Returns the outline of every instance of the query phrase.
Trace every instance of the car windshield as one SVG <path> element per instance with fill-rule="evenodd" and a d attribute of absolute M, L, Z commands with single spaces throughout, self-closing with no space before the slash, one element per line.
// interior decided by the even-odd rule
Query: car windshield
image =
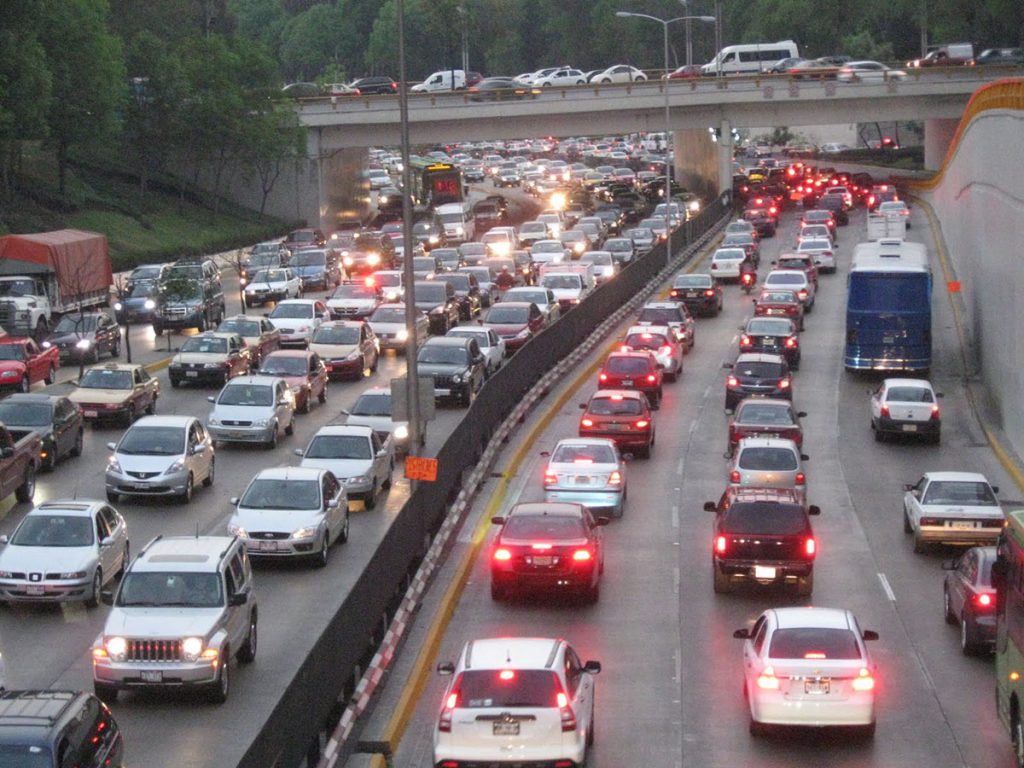
<path fill-rule="evenodd" d="M 90 517 L 53 514 L 26 516 L 10 541 L 12 545 L 38 547 L 87 547 L 94 543 L 94 528 Z"/>
<path fill-rule="evenodd" d="M 646 333 L 635 333 L 627 336 L 624 343 L 625 345 L 634 349 L 642 349 L 657 350 L 664 346 L 669 344 L 664 335 L 659 334 Z"/>
<path fill-rule="evenodd" d="M 260 270 L 255 273 L 252 279 L 251 283 L 267 283 L 286 282 L 288 279 L 287 273 L 281 269 L 270 269 L 266 270 Z"/>
<path fill-rule="evenodd" d="M 766 303 L 796 303 L 798 300 L 795 293 L 787 290 L 788 291 L 766 291 L 762 293 L 759 301 Z"/>
<path fill-rule="evenodd" d="M 724 514 L 722 526 L 731 533 L 742 534 L 770 533 L 779 536 L 798 535 L 809 530 L 806 514 L 801 506 L 768 501 L 734 503 Z"/>
<path fill-rule="evenodd" d="M 544 540 L 559 539 L 578 539 L 588 537 L 582 517 L 574 516 L 526 514 L 514 514 L 508 518 L 501 533 L 502 537 L 518 539 L 540 539 Z"/>
<path fill-rule="evenodd" d="M 591 399 L 588 408 L 589 413 L 595 415 L 641 415 L 643 411 L 641 403 L 638 399 L 618 396 L 610 396 L 608 397 L 595 397 Z"/>
<path fill-rule="evenodd" d="M 350 412 L 353 415 L 390 417 L 391 413 L 391 397 L 390 393 L 365 393 L 357 399 Z"/>
<path fill-rule="evenodd" d="M 417 358 L 418 362 L 434 364 L 441 364 L 464 365 L 468 364 L 468 358 L 467 351 L 461 347 L 451 347 L 436 345 L 425 345 L 421 349 Z"/>
<path fill-rule="evenodd" d="M 224 601 L 221 578 L 218 572 L 182 572 L 130 570 L 124 577 L 118 592 L 117 605 L 123 607 L 135 606 L 142 607 L 186 607 L 209 608 L 222 606 Z"/>
<path fill-rule="evenodd" d="M 744 260 L 746 257 L 745 252 L 741 249 L 718 250 L 713 256 L 712 262 L 720 261 L 739 260 Z"/>
<path fill-rule="evenodd" d="M 96 369 L 89 369 L 80 380 L 79 387 L 86 388 L 124 390 L 132 390 L 132 376 L 131 371 Z"/>
<path fill-rule="evenodd" d="M 626 232 L 627 236 L 634 240 L 649 240 L 653 238 L 654 234 L 649 228 L 637 228 L 635 229 L 631 229 Z"/>
<path fill-rule="evenodd" d="M 610 253 L 592 253 L 584 253 L 579 260 L 579 263 L 588 263 L 601 266 L 609 266 L 613 263 L 612 258 Z"/>
<path fill-rule="evenodd" d="M 792 413 L 789 407 L 784 405 L 749 402 L 742 405 L 737 413 L 735 420 L 737 423 L 776 426 L 791 426 L 795 423 L 792 417 Z"/>
<path fill-rule="evenodd" d="M 314 315 L 314 309 L 312 305 L 308 304 L 290 304 L 282 303 L 277 305 L 269 316 L 272 319 L 311 319 Z"/>
<path fill-rule="evenodd" d="M 359 343 L 360 337 L 360 328 L 355 326 L 321 326 L 314 334 L 312 338 L 312 343 L 322 344 L 343 345 L 354 345 Z"/>
<path fill-rule="evenodd" d="M 988 483 L 979 481 L 934 481 L 929 484 L 922 501 L 925 504 L 961 504 L 975 506 L 998 506 L 998 503 Z"/>
<path fill-rule="evenodd" d="M 117 453 L 131 455 L 179 455 L 184 452 L 185 436 L 185 429 L 181 427 L 136 426 L 128 430 L 117 447 Z"/>
<path fill-rule="evenodd" d="M 460 258 L 460 255 L 458 250 L 454 248 L 445 248 L 441 249 L 433 249 L 431 252 L 432 256 L 440 260 L 445 264 L 453 264 L 458 262 Z"/>
<path fill-rule="evenodd" d="M 258 322 L 246 320 L 226 320 L 218 326 L 218 331 L 236 333 L 244 337 L 258 337 L 260 334 L 260 326 Z"/>
<path fill-rule="evenodd" d="M 59 320 L 53 330 L 54 334 L 71 333 L 86 333 L 95 330 L 98 318 L 94 315 L 87 315 L 83 316 L 73 315 L 66 315 Z"/>
<path fill-rule="evenodd" d="M 780 320 L 766 320 L 755 319 L 748 322 L 746 332 L 751 335 L 787 335 L 792 332 L 792 326 L 790 321 L 784 319 Z"/>
<path fill-rule="evenodd" d="M 560 254 L 564 252 L 564 248 L 560 242 L 556 241 L 543 241 L 536 243 L 533 247 L 533 254 L 553 253 Z"/>
<path fill-rule="evenodd" d="M 368 437 L 359 435 L 319 435 L 314 437 L 304 456 L 311 459 L 353 459 L 368 460 L 373 458 L 372 453 L 371 441 Z"/>
<path fill-rule="evenodd" d="M 133 283 L 128 293 L 128 298 L 149 298 L 156 292 L 155 282 L 150 280 L 137 281 Z"/>
<path fill-rule="evenodd" d="M 679 323 L 684 320 L 680 315 L 680 310 L 676 308 L 653 308 L 650 307 L 642 309 L 637 319 L 638 323 L 647 323 L 655 325 L 666 325 L 670 323 Z"/>
<path fill-rule="evenodd" d="M 566 463 L 585 465 L 590 464 L 616 464 L 617 462 L 614 450 L 609 445 L 593 444 L 583 444 L 563 443 L 557 447 L 551 458 L 551 464 Z"/>
<path fill-rule="evenodd" d="M 24 346 L 20 343 L 12 344 L 0 344 L 0 360 L 24 360 L 26 357 Z"/>
<path fill-rule="evenodd" d="M 413 268 L 417 271 L 433 271 L 437 269 L 437 265 L 436 260 L 432 257 L 417 257 L 413 259 Z"/>
<path fill-rule="evenodd" d="M 460 675 L 455 684 L 458 690 L 458 707 L 467 709 L 520 708 L 551 708 L 562 690 L 555 673 L 549 670 L 506 670 L 484 669 L 480 670 L 467 670 Z"/>
<path fill-rule="evenodd" d="M 8 296 L 17 297 L 34 295 L 35 289 L 33 282 L 30 280 L 22 280 L 16 279 L 14 280 L 8 280 L 0 281 L 0 296 Z"/>
<path fill-rule="evenodd" d="M 541 280 L 541 284 L 546 287 L 555 290 L 569 290 L 582 288 L 582 280 L 580 276 L 576 275 L 549 274 L 543 276 Z"/>
<path fill-rule="evenodd" d="M 464 257 L 472 255 L 483 257 L 487 255 L 487 248 L 483 243 L 475 242 L 469 242 L 459 246 L 458 250 Z"/>
<path fill-rule="evenodd" d="M 524 234 L 545 233 L 547 230 L 547 225 L 543 222 L 527 222 L 520 226 L 520 235 Z"/>
<path fill-rule="evenodd" d="M 835 628 L 799 627 L 793 628 L 778 629 L 772 634 L 768 654 L 771 659 L 806 659 L 819 660 L 823 659 L 854 660 L 862 658 L 856 635 L 849 629 Z"/>
<path fill-rule="evenodd" d="M 488 323 L 501 324 L 524 324 L 528 322 L 529 312 L 527 307 L 503 307 L 499 305 L 490 309 L 485 320 Z"/>
<path fill-rule="evenodd" d="M 679 288 L 696 288 L 704 289 L 712 287 L 712 281 L 709 276 L 701 275 L 688 275 L 676 277 L 672 287 Z"/>
<path fill-rule="evenodd" d="M 607 360 L 605 367 L 606 371 L 618 375 L 631 375 L 640 376 L 648 373 L 650 368 L 649 361 L 641 357 L 612 356 Z"/>
<path fill-rule="evenodd" d="M 263 361 L 260 366 L 260 373 L 268 375 L 291 376 L 303 376 L 308 372 L 309 368 L 308 363 L 305 357 L 282 356 L 276 356 L 272 354 Z"/>
<path fill-rule="evenodd" d="M 320 483 L 318 479 L 291 480 L 283 478 L 256 478 L 250 483 L 238 505 L 240 508 L 286 510 L 320 510 Z"/>
<path fill-rule="evenodd" d="M 227 339 L 214 337 L 213 338 L 203 337 L 193 337 L 186 340 L 181 346 L 180 351 L 184 353 L 223 354 L 227 353 Z"/>
<path fill-rule="evenodd" d="M 763 446 L 765 447 L 746 447 L 741 450 L 737 463 L 738 468 L 744 470 L 767 471 L 795 471 L 798 467 L 797 456 L 788 448 Z"/>
<path fill-rule="evenodd" d="M 633 245 L 631 241 L 623 238 L 624 239 L 612 239 L 605 242 L 604 246 L 607 250 L 615 252 L 618 251 L 627 251 L 632 252 L 633 248 Z"/>
<path fill-rule="evenodd" d="M 0 744 L 0 764 L 8 768 L 51 768 L 55 764 L 49 747 L 24 744 L 6 744 Z"/>
<path fill-rule="evenodd" d="M 280 255 L 276 252 L 266 252 L 253 254 L 249 261 L 250 268 L 260 267 L 275 266 L 279 265 L 280 261 Z"/>
<path fill-rule="evenodd" d="M 467 292 L 471 289 L 470 279 L 468 274 L 446 274 L 440 276 L 439 279 L 452 285 L 455 290 L 461 292 Z"/>
<path fill-rule="evenodd" d="M 0 422 L 10 427 L 44 427 L 52 424 L 52 406 L 46 403 L 35 403 L 0 401 Z"/>
<path fill-rule="evenodd" d="M 780 268 L 787 269 L 806 269 L 810 266 L 808 260 L 803 257 L 780 257 L 778 260 L 776 265 Z"/>
<path fill-rule="evenodd" d="M 782 376 L 782 367 L 779 363 L 750 361 L 749 362 L 737 363 L 734 369 L 736 375 L 746 378 L 770 378 Z"/>
<path fill-rule="evenodd" d="M 441 213 L 440 216 L 441 221 L 445 224 L 462 224 L 464 216 L 460 213 Z"/>
<path fill-rule="evenodd" d="M 273 405 L 273 387 L 269 385 L 239 384 L 231 384 L 223 388 L 216 402 L 221 405 L 240 406 L 268 406 Z"/>
<path fill-rule="evenodd" d="M 895 386 L 889 388 L 886 394 L 886 402 L 930 403 L 935 402 L 931 390 L 923 387 L 905 386 Z"/>
<path fill-rule="evenodd" d="M 164 268 L 160 265 L 153 265 L 149 266 L 141 266 L 134 269 L 129 276 L 131 281 L 148 280 L 154 280 L 159 278 Z"/>

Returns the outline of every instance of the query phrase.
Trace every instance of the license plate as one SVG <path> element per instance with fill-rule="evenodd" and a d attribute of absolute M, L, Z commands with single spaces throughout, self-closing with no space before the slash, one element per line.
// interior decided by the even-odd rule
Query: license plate
<path fill-rule="evenodd" d="M 141 674 L 142 681 L 148 683 L 158 683 L 162 682 L 162 671 L 142 671 Z"/>
<path fill-rule="evenodd" d="M 777 569 L 773 567 L 754 565 L 754 577 L 757 579 L 776 579 Z"/>
<path fill-rule="evenodd" d="M 517 721 L 510 722 L 498 721 L 492 723 L 493 731 L 493 735 L 498 736 L 518 736 L 520 733 L 520 723 Z"/>
<path fill-rule="evenodd" d="M 958 530 L 970 530 L 976 528 L 976 523 L 972 521 L 954 521 L 952 524 L 953 529 Z"/>
<path fill-rule="evenodd" d="M 627 425 L 620 424 L 614 423 L 606 424 L 606 428 L 610 431 L 621 431 L 625 429 Z"/>
<path fill-rule="evenodd" d="M 549 566 L 553 564 L 553 556 L 534 556 L 531 561 L 533 565 L 542 566 Z"/>
<path fill-rule="evenodd" d="M 766 314 L 771 315 L 777 315 L 782 314 L 785 312 L 783 310 L 777 309 L 768 309 L 766 313 Z"/>
<path fill-rule="evenodd" d="M 824 695 L 829 693 L 830 687 L 830 680 L 805 680 L 804 687 L 805 694 L 818 695 Z"/>
<path fill-rule="evenodd" d="M 189 370 L 191 371 L 186 371 L 186 377 L 192 378 L 196 378 L 198 377 L 198 373 L 197 371 L 193 371 Z"/>
<path fill-rule="evenodd" d="M 229 435 L 232 438 L 237 439 L 241 439 L 246 437 L 248 433 L 242 432 L 230 432 Z"/>
<path fill-rule="evenodd" d="M 700 294 L 696 291 L 688 291 L 684 294 L 686 298 L 698 298 Z"/>
<path fill-rule="evenodd" d="M 575 485 L 590 485 L 590 480 L 589 476 L 577 476 L 575 479 Z"/>
<path fill-rule="evenodd" d="M 27 586 L 26 593 L 31 596 L 39 596 L 44 595 L 45 591 L 44 587 L 40 586 Z"/>
<path fill-rule="evenodd" d="M 773 337 L 765 337 L 762 342 L 764 346 L 771 347 L 775 347 L 777 343 L 776 339 Z"/>
<path fill-rule="evenodd" d="M 262 551 L 276 551 L 278 548 L 278 543 L 275 541 L 260 541 L 259 544 L 259 549 Z"/>
<path fill-rule="evenodd" d="M 911 424 L 903 424 L 902 427 L 902 431 L 907 432 L 916 432 L 918 428 L 917 429 L 917 425 Z"/>
<path fill-rule="evenodd" d="M 883 344 L 895 344 L 896 340 L 895 336 L 883 336 L 882 341 Z"/>
<path fill-rule="evenodd" d="M 632 386 L 634 382 L 631 380 L 626 379 L 622 381 L 622 385 L 625 386 Z"/>
<path fill-rule="evenodd" d="M 144 483 L 129 483 L 128 487 L 138 490 L 147 490 L 149 487 L 149 485 Z"/>
<path fill-rule="evenodd" d="M 83 410 L 83 416 L 87 418 L 94 418 L 98 416 L 98 412 L 95 410 Z"/>

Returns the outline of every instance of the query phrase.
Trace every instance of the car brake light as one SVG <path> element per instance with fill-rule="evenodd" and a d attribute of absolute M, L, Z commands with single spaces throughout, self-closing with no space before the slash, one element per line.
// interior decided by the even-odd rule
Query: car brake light
<path fill-rule="evenodd" d="M 439 718 L 438 729 L 440 732 L 451 733 L 452 717 L 453 711 L 456 707 L 458 703 L 458 692 L 452 692 L 446 698 L 441 712 Z"/>
<path fill-rule="evenodd" d="M 550 471 L 546 471 L 544 477 L 544 482 L 546 485 L 557 484 L 558 480 L 557 474 Z"/>
<path fill-rule="evenodd" d="M 804 485 L 806 482 L 806 478 L 805 473 L 801 472 L 797 472 L 795 476 L 795 483 L 798 485 Z"/>
<path fill-rule="evenodd" d="M 778 211 L 777 207 L 773 206 L 772 205 L 769 209 L 769 213 L 773 215 L 777 213 Z"/>
<path fill-rule="evenodd" d="M 503 548 L 499 548 L 494 551 L 493 558 L 498 561 L 508 561 L 512 559 L 512 553 L 507 549 Z"/>
<path fill-rule="evenodd" d="M 802 299 L 806 299 L 809 294 L 807 290 L 805 289 L 801 289 L 798 293 L 799 298 Z"/>
<path fill-rule="evenodd" d="M 656 381 L 656 375 L 654 374 L 649 374 L 647 377 L 647 381 L 650 383 L 655 383 Z"/>
<path fill-rule="evenodd" d="M 712 270 L 716 270 L 717 268 L 717 264 L 713 262 L 712 261 L 711 268 Z"/>
<path fill-rule="evenodd" d="M 704 293 L 706 297 L 712 297 L 715 295 L 715 291 L 712 289 L 706 289 Z"/>
<path fill-rule="evenodd" d="M 639 419 L 635 424 L 636 429 L 645 429 L 650 425 L 650 421 L 643 419 Z"/>
<path fill-rule="evenodd" d="M 680 292 L 676 289 L 672 289 L 670 292 L 670 297 L 675 297 L 679 296 Z"/>
<path fill-rule="evenodd" d="M 739 344 L 741 347 L 748 346 L 752 346 L 752 340 L 748 335 L 744 334 L 740 338 Z"/>
<path fill-rule="evenodd" d="M 805 554 L 809 557 L 813 558 L 816 554 L 816 542 L 813 537 L 809 537 L 805 542 Z"/>
<path fill-rule="evenodd" d="M 767 666 L 758 677 L 756 683 L 758 688 L 768 690 L 778 690 L 780 686 L 779 680 L 775 675 L 772 666 Z"/>
<path fill-rule="evenodd" d="M 888 404 L 883 403 L 880 407 L 880 412 L 881 416 L 886 417 L 890 417 L 890 410 Z"/>
<path fill-rule="evenodd" d="M 581 419 L 581 427 L 590 428 L 594 426 L 593 420 L 588 418 Z"/>
<path fill-rule="evenodd" d="M 592 553 L 587 549 L 575 550 L 572 557 L 573 561 L 580 562 L 589 562 L 592 558 Z"/>
<path fill-rule="evenodd" d="M 730 483 L 739 483 L 741 479 L 740 471 L 736 470 L 732 470 L 730 474 Z"/>
<path fill-rule="evenodd" d="M 778 384 L 779 389 L 788 389 L 790 386 L 790 381 L 787 377 L 787 379 L 781 379 Z"/>
<path fill-rule="evenodd" d="M 995 603 L 995 596 L 990 593 L 979 593 L 974 596 L 973 601 L 974 604 L 977 608 L 986 609 L 993 607 Z"/>
<path fill-rule="evenodd" d="M 673 352 L 671 345 L 665 345 L 658 351 L 664 355 L 671 355 Z"/>
<path fill-rule="evenodd" d="M 931 419 L 935 420 L 939 419 L 940 415 L 940 410 L 938 404 L 933 404 L 931 411 Z"/>
<path fill-rule="evenodd" d="M 797 337 L 790 337 L 786 339 L 785 346 L 791 348 L 797 348 Z"/>
<path fill-rule="evenodd" d="M 870 672 L 867 668 L 861 668 L 857 677 L 852 680 L 852 687 L 854 691 L 863 692 L 874 690 L 875 682 Z"/>
<path fill-rule="evenodd" d="M 715 552 L 718 554 L 724 554 L 727 550 L 728 541 L 726 536 L 722 535 L 718 535 L 715 540 Z"/>
<path fill-rule="evenodd" d="M 602 372 L 603 373 L 600 373 L 598 378 L 600 382 L 604 382 L 608 380 L 608 378 L 607 374 Z"/>
<path fill-rule="evenodd" d="M 577 726 L 577 721 L 569 702 L 568 696 L 563 691 L 559 691 L 556 696 L 556 701 L 560 711 L 561 727 L 562 732 L 571 732 L 576 730 Z"/>
<path fill-rule="evenodd" d="M 734 388 L 739 386 L 739 380 L 734 376 L 729 376 L 727 380 L 727 387 Z"/>
<path fill-rule="evenodd" d="M 608 485 L 621 485 L 622 479 L 620 471 L 616 470 L 613 470 L 610 475 L 608 481 Z"/>

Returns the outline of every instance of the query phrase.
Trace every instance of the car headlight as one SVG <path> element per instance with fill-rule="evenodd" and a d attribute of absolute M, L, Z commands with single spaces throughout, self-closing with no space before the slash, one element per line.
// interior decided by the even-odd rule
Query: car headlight
<path fill-rule="evenodd" d="M 318 530 L 318 526 L 306 526 L 296 530 L 291 534 L 291 538 L 296 539 L 305 539 L 317 537 Z"/>
<path fill-rule="evenodd" d="M 219 418 L 213 417 L 212 416 L 207 418 L 207 426 L 220 426 L 221 422 Z"/>
<path fill-rule="evenodd" d="M 374 253 L 370 253 L 367 257 L 367 263 L 372 266 L 379 265 L 381 259 L 379 254 Z"/>
<path fill-rule="evenodd" d="M 41 346 L 44 348 L 48 348 L 47 349 L 52 347 L 52 342 L 48 340 L 44 340 L 46 341 L 43 341 Z"/>
<path fill-rule="evenodd" d="M 68 580 L 83 579 L 88 575 L 86 571 L 75 571 L 73 572 L 64 572 L 59 574 L 59 579 L 64 580 Z"/>
<path fill-rule="evenodd" d="M 108 461 L 107 471 L 119 474 L 124 473 L 119 463 L 116 458 L 112 457 Z"/>
<path fill-rule="evenodd" d="M 258 419 L 253 421 L 253 426 L 258 427 L 267 427 L 270 423 L 269 419 L 263 418 L 265 419 Z"/>
<path fill-rule="evenodd" d="M 13 578 L 13 573 L 9 571 L 0 571 L 0 579 L 8 579 Z"/>
<path fill-rule="evenodd" d="M 164 472 L 164 474 L 173 474 L 184 470 L 184 459 L 178 459 L 171 464 Z"/>
<path fill-rule="evenodd" d="M 430 235 L 428 239 L 431 244 L 437 244 L 439 241 L 439 237 L 436 235 Z"/>
<path fill-rule="evenodd" d="M 115 311 L 119 312 L 123 310 L 123 304 L 120 302 L 115 302 L 114 307 Z"/>
<path fill-rule="evenodd" d="M 217 363 L 207 362 L 209 363 L 205 363 L 203 367 L 206 369 L 215 369 L 221 367 L 221 363 Z"/>
<path fill-rule="evenodd" d="M 248 538 L 248 534 L 245 528 L 239 525 L 230 523 L 227 526 L 228 532 L 233 535 L 243 539 Z"/>
<path fill-rule="evenodd" d="M 408 331 L 406 328 L 402 328 L 397 332 L 396 336 L 397 340 L 403 342 L 408 340 Z"/>
<path fill-rule="evenodd" d="M 186 637 L 182 642 L 182 653 L 184 661 L 192 662 L 196 661 L 202 653 L 204 643 L 202 638 L 196 637 Z"/>
<path fill-rule="evenodd" d="M 117 662 L 124 661 L 127 655 L 127 642 L 125 638 L 121 637 L 112 637 L 107 639 L 104 645 L 106 651 L 110 659 Z"/>
<path fill-rule="evenodd" d="M 529 327 L 525 327 L 515 337 L 519 339 L 524 339 L 530 336 L 531 331 Z"/>
<path fill-rule="evenodd" d="M 79 349 L 88 349 L 93 343 L 88 339 L 81 339 L 74 345 Z"/>
<path fill-rule="evenodd" d="M 347 478 L 344 482 L 347 484 L 355 484 L 353 485 L 364 484 L 370 482 L 369 476 L 364 475 Z"/>
<path fill-rule="evenodd" d="M 0 377 L 7 378 L 13 378 L 18 376 L 19 371 L 13 370 L 7 370 L 0 373 Z"/>
<path fill-rule="evenodd" d="M 456 234 L 460 236 L 464 234 L 464 228 L 460 225 L 455 228 L 455 230 Z"/>
<path fill-rule="evenodd" d="M 452 376 L 452 379 L 453 383 L 461 383 L 463 378 L 464 377 L 460 374 L 456 374 Z"/>
<path fill-rule="evenodd" d="M 407 439 L 409 434 L 407 425 L 398 425 L 394 430 L 394 435 L 396 439 L 401 440 Z"/>
<path fill-rule="evenodd" d="M 343 263 L 347 266 L 349 267 L 353 265 L 354 261 L 352 257 L 350 256 L 345 256 L 343 259 Z"/>
<path fill-rule="evenodd" d="M 356 350 L 347 355 L 345 359 L 351 361 L 359 359 L 363 354 L 358 350 Z"/>
<path fill-rule="evenodd" d="M 386 204 L 388 201 L 388 197 L 385 195 L 381 195 L 379 198 L 379 204 Z"/>

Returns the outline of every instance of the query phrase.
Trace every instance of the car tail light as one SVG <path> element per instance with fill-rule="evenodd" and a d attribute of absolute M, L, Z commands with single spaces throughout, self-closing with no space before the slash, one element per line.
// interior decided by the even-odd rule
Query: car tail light
<path fill-rule="evenodd" d="M 559 691 L 556 696 L 556 701 L 560 711 L 561 727 L 562 732 L 571 732 L 576 730 L 577 726 L 577 721 L 569 702 L 568 696 L 564 692 Z"/>
<path fill-rule="evenodd" d="M 809 294 L 807 290 L 805 289 L 801 289 L 798 293 L 798 297 L 801 299 L 806 299 Z"/>
<path fill-rule="evenodd" d="M 880 407 L 880 412 L 881 416 L 886 417 L 890 417 L 890 410 L 888 404 L 883 403 Z"/>
<path fill-rule="evenodd" d="M 598 377 L 600 382 L 605 382 L 609 379 L 608 378 L 607 374 L 602 372 L 603 373 L 600 373 Z"/>
<path fill-rule="evenodd" d="M 572 560 L 576 562 L 590 562 L 593 558 L 592 552 L 588 549 L 580 549 L 573 552 Z"/>
<path fill-rule="evenodd" d="M 817 550 L 816 541 L 813 537 L 808 537 L 805 542 L 804 553 L 809 558 L 814 558 Z"/>
<path fill-rule="evenodd" d="M 768 210 L 771 215 L 775 215 L 778 211 L 777 207 L 775 206 L 771 206 Z"/>
<path fill-rule="evenodd" d="M 876 199 L 874 195 L 870 195 L 868 199 L 868 206 L 874 206 Z"/>
<path fill-rule="evenodd" d="M 712 297 L 715 295 L 715 291 L 712 289 L 707 289 L 704 291 L 704 295 L 708 297 Z"/>
<path fill-rule="evenodd" d="M 711 267 L 712 270 L 716 270 L 718 268 L 716 263 L 712 262 Z"/>
<path fill-rule="evenodd" d="M 594 420 L 587 418 L 582 419 L 580 424 L 582 428 L 590 428 L 594 426 Z"/>
<path fill-rule="evenodd" d="M 451 733 L 451 728 L 453 711 L 458 704 L 458 692 L 456 691 L 451 693 L 445 698 L 443 707 L 439 717 L 438 729 L 440 732 Z"/>
<path fill-rule="evenodd" d="M 930 517 L 921 517 L 919 521 L 919 526 L 938 526 L 943 524 L 943 522 L 940 518 Z"/>
<path fill-rule="evenodd" d="M 670 296 L 673 297 L 677 297 L 680 295 L 680 291 L 676 289 L 672 289 L 670 292 Z"/>
<path fill-rule="evenodd" d="M 931 411 L 931 420 L 938 420 L 940 417 L 940 410 L 938 404 L 933 404 Z"/>
<path fill-rule="evenodd" d="M 608 485 L 621 485 L 622 481 L 622 477 L 620 471 L 616 470 L 613 470 L 610 475 L 608 481 Z"/>
<path fill-rule="evenodd" d="M 872 691 L 875 686 L 875 681 L 868 668 L 861 668 L 857 677 L 852 680 L 851 686 L 854 691 L 863 692 Z"/>
<path fill-rule="evenodd" d="M 732 470 L 730 473 L 730 483 L 739 483 L 741 479 L 740 471 L 736 470 Z"/>
<path fill-rule="evenodd" d="M 654 374 L 649 374 L 647 377 L 647 381 L 650 383 L 655 383 L 656 381 L 656 375 Z"/>
<path fill-rule="evenodd" d="M 791 383 L 789 378 L 785 379 L 781 379 L 778 384 L 779 389 L 788 389 Z"/>
<path fill-rule="evenodd" d="M 727 387 L 731 388 L 735 388 L 739 386 L 739 380 L 734 376 L 729 376 L 727 380 Z"/>
<path fill-rule="evenodd" d="M 673 348 L 669 345 L 665 345 L 660 348 L 659 352 L 664 355 L 669 355 L 673 354 Z"/>
<path fill-rule="evenodd" d="M 740 347 L 752 346 L 752 341 L 748 335 L 744 334 L 740 338 L 739 343 Z"/>
<path fill-rule="evenodd" d="M 716 536 L 714 546 L 716 554 L 725 554 L 728 547 L 728 540 L 726 536 L 722 535 Z"/>
<path fill-rule="evenodd" d="M 780 686 L 779 679 L 775 676 L 774 669 L 770 666 L 763 669 L 756 682 L 758 688 L 765 690 L 778 690 Z"/>
<path fill-rule="evenodd" d="M 557 484 L 558 480 L 557 474 L 551 471 L 545 471 L 544 480 L 545 485 L 550 485 Z"/>
<path fill-rule="evenodd" d="M 806 484 L 806 478 L 805 473 L 801 472 L 797 472 L 795 478 L 795 484 L 800 485 Z"/>
<path fill-rule="evenodd" d="M 796 348 L 798 344 L 797 337 L 788 337 L 785 342 L 785 346 L 789 348 Z"/>
<path fill-rule="evenodd" d="M 972 602 L 976 609 L 987 610 L 995 607 L 996 597 L 994 593 L 979 593 L 974 596 Z"/>
<path fill-rule="evenodd" d="M 512 560 L 512 553 L 508 549 L 504 548 L 499 548 L 494 551 L 493 558 L 495 560 L 504 562 Z"/>
<path fill-rule="evenodd" d="M 646 429 L 650 424 L 649 420 L 643 419 L 639 419 L 635 424 L 636 429 Z"/>

